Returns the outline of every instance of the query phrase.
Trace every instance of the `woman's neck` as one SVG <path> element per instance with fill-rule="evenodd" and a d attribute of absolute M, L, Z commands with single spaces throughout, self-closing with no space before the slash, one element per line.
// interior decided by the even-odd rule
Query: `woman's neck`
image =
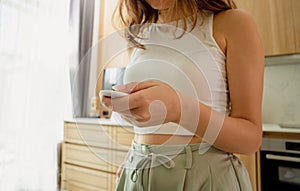
<path fill-rule="evenodd" d="M 175 16 L 177 15 L 172 14 L 171 15 L 168 9 L 162 9 L 164 10 L 159 10 L 158 17 L 158 21 L 156 22 L 161 23 L 169 23 L 175 21 L 179 19 L 179 18 Z"/>

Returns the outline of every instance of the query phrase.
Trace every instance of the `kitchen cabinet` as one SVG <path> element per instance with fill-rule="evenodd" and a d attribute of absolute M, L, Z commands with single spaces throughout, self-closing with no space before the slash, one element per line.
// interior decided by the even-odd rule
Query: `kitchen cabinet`
<path fill-rule="evenodd" d="M 237 0 L 238 7 L 245 10 L 249 11 L 255 20 L 264 45 L 266 57 L 267 56 L 300 53 L 300 41 L 299 43 L 300 34 L 299 29 L 300 25 L 299 18 L 300 17 L 299 13 L 300 5 L 299 0 L 241 0 Z"/>
<path fill-rule="evenodd" d="M 297 52 L 300 53 L 300 10 L 299 12 L 300 6 L 300 1 L 298 0 L 292 0 L 293 8 L 293 14 L 295 15 L 293 15 L 295 26 L 296 42 Z"/>
<path fill-rule="evenodd" d="M 265 49 L 265 55 L 267 56 L 289 54 L 300 53 L 300 1 L 298 0 L 236 0 L 238 7 L 249 11 L 255 20 Z M 117 0 L 108 0 L 104 1 L 101 1 L 100 22 L 99 27 L 99 40 L 115 31 L 115 30 L 112 26 L 111 17 L 117 4 Z M 128 59 L 128 52 L 122 54 L 115 58 L 111 61 L 110 66 L 126 66 Z M 108 63 L 103 63 L 100 58 L 99 69 L 100 70 Z"/>
<path fill-rule="evenodd" d="M 64 139 L 62 145 L 61 177 L 61 190 L 66 191 L 110 191 L 114 190 L 116 177 L 115 174 L 119 165 L 123 162 L 133 138 L 133 134 L 124 127 L 112 125 L 91 124 L 74 122 L 64 122 Z"/>

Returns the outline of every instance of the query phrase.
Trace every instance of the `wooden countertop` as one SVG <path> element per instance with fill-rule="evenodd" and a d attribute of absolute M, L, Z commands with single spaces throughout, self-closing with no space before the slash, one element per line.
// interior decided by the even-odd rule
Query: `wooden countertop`
<path fill-rule="evenodd" d="M 269 124 L 265 123 L 264 125 L 263 123 L 263 137 L 266 138 L 272 138 L 289 139 L 300 140 L 300 129 L 298 128 L 290 128 L 282 127 L 277 124 Z"/>
<path fill-rule="evenodd" d="M 113 118 L 108 119 L 104 118 L 76 118 L 66 119 L 63 121 L 68 122 L 82 123 L 89 124 L 101 125 L 116 126 L 120 126 L 129 127 L 133 126 L 122 119 L 118 116 L 115 115 L 111 117 Z"/>
<path fill-rule="evenodd" d="M 65 122 L 73 122 L 91 124 L 108 125 L 113 126 L 124 126 L 128 127 L 133 126 L 128 123 L 127 123 L 123 120 L 117 117 L 114 117 L 110 119 L 98 118 L 81 118 L 65 119 Z M 264 135 L 266 135 L 270 133 L 281 134 L 294 134 L 300 138 L 300 129 L 298 128 L 285 128 L 281 127 L 277 124 L 264 123 L 263 125 L 263 129 Z"/>
<path fill-rule="evenodd" d="M 282 127 L 277 124 L 273 124 L 265 123 L 263 125 L 263 132 L 270 132 L 285 133 L 294 133 L 299 134 L 300 137 L 300 128 L 294 128 Z"/>

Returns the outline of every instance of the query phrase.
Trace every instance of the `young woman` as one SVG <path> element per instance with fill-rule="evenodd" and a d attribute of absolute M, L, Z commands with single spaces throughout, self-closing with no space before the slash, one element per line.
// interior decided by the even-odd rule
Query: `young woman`
<path fill-rule="evenodd" d="M 261 109 L 263 82 L 263 63 L 264 57 L 263 50 L 255 24 L 249 14 L 241 10 L 237 10 L 233 0 L 120 0 L 115 16 L 120 19 L 120 23 L 125 29 L 125 36 L 135 49 L 125 73 L 124 84 L 116 86 L 115 90 L 129 93 L 128 96 L 116 98 L 102 97 L 102 103 L 111 108 L 134 126 L 135 136 L 127 159 L 118 174 L 119 179 L 116 190 L 128 191 L 133 190 L 172 191 L 176 190 L 197 191 L 219 190 L 223 191 L 252 190 L 248 175 L 243 165 L 232 153 L 251 154 L 258 150 L 261 143 L 262 134 L 261 125 Z"/>

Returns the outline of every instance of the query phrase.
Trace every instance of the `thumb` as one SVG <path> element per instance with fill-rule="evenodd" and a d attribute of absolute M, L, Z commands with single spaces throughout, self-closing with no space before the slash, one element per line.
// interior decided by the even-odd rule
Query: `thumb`
<path fill-rule="evenodd" d="M 128 93 L 132 93 L 140 90 L 149 88 L 158 84 L 158 82 L 151 80 L 145 80 L 147 81 L 137 82 L 131 82 L 127 84 L 117 85 L 112 87 L 114 90 Z"/>
<path fill-rule="evenodd" d="M 132 82 L 125 84 L 121 84 L 113 86 L 112 89 L 116 90 L 117 91 L 128 93 L 131 93 L 136 86 L 137 86 L 138 82 Z"/>

